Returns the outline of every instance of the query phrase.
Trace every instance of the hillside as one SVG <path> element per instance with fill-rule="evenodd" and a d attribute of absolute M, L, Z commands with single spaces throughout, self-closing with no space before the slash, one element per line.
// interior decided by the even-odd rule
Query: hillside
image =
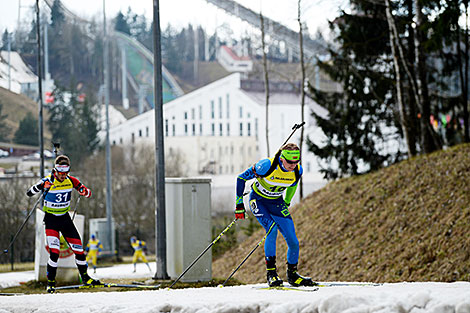
<path fill-rule="evenodd" d="M 291 209 L 300 243 L 299 273 L 321 280 L 390 282 L 407 281 L 441 281 L 470 280 L 470 144 L 465 144 L 424 156 L 420 156 L 370 174 L 338 180 L 315 192 Z M 264 235 L 264 231 L 259 231 L 213 263 L 213 277 L 227 277 L 231 272 L 256 245 Z M 245 283 L 265 282 L 264 247 L 260 246 L 233 277 Z M 285 279 L 286 246 L 281 234 L 278 238 L 278 267 L 280 276 Z"/>
<path fill-rule="evenodd" d="M 22 95 L 11 92 L 7 89 L 0 87 L 0 101 L 3 105 L 1 115 L 7 115 L 6 122 L 11 131 L 10 130 L 9 140 L 13 139 L 14 135 L 17 130 L 19 126 L 20 121 L 25 117 L 28 112 L 31 112 L 36 119 L 38 118 L 38 104 L 34 101 L 24 95 Z M 44 124 L 44 134 L 45 140 L 50 140 L 51 134 L 47 127 L 47 123 L 46 123 L 48 115 L 46 109 L 43 110 Z"/>

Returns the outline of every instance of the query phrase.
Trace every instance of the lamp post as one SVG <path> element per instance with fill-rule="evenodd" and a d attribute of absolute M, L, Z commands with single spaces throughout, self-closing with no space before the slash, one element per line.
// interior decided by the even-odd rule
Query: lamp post
<path fill-rule="evenodd" d="M 37 54 L 38 79 L 38 92 L 39 112 L 39 116 L 38 120 L 39 126 L 39 136 L 40 150 L 39 148 L 40 154 L 40 177 L 44 177 L 44 153 L 43 120 L 43 115 L 42 82 L 42 73 L 41 50 L 41 46 L 40 23 L 39 0 L 36 0 L 36 16 L 37 38 L 37 45 L 38 49 Z"/>
<path fill-rule="evenodd" d="M 103 0 L 103 37 L 104 50 L 103 48 L 104 58 L 103 60 L 104 64 L 104 93 L 106 113 L 106 141 L 105 145 L 106 163 L 106 205 L 107 227 L 107 239 L 109 243 L 109 247 L 113 255 L 114 253 L 114 246 L 112 232 L 112 199 L 111 176 L 111 154 L 109 134 L 109 104 L 110 100 L 109 91 L 109 62 L 108 58 L 109 54 L 109 50 L 107 34 L 107 29 L 105 9 L 105 0 Z"/>
<path fill-rule="evenodd" d="M 155 232 L 156 238 L 155 242 L 156 250 L 156 260 L 157 270 L 154 279 L 167 279 L 166 240 L 165 190 L 165 177 L 164 154 L 163 125 L 163 117 L 162 82 L 161 40 L 159 13 L 159 0 L 153 0 L 153 13 L 154 57 L 154 82 L 155 124 L 155 143 L 156 181 L 155 186 L 156 190 L 155 199 L 156 206 L 155 213 Z"/>

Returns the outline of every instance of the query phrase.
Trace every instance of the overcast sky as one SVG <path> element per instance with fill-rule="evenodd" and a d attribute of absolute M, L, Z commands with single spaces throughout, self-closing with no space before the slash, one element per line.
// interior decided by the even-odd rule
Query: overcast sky
<path fill-rule="evenodd" d="M 204 0 L 159 0 L 160 8 L 161 26 L 163 30 L 168 23 L 178 28 L 185 26 L 190 23 L 194 25 L 201 25 L 210 33 L 223 23 L 229 23 L 236 34 L 245 32 L 248 26 L 237 19 L 229 16 L 213 5 Z M 263 14 L 295 30 L 298 29 L 297 18 L 297 10 L 298 0 L 237 0 L 240 4 L 258 12 L 262 10 Z M 328 21 L 338 15 L 338 7 L 343 7 L 349 2 L 345 0 L 302 0 L 302 19 L 306 22 L 311 34 L 315 34 L 318 27 L 325 29 Z M 35 5 L 35 0 L 0 0 L 0 30 L 2 34 L 7 27 L 10 32 L 17 28 L 18 14 L 21 20 L 30 22 L 33 18 L 30 7 Z M 134 13 L 146 15 L 150 21 L 153 15 L 153 0 L 106 0 L 106 14 L 108 20 L 113 19 L 120 10 L 124 15 L 130 6 Z M 62 0 L 63 4 L 73 12 L 81 17 L 88 18 L 95 16 L 102 18 L 103 1 L 97 0 Z M 44 0 L 39 0 L 40 6 L 44 6 Z"/>

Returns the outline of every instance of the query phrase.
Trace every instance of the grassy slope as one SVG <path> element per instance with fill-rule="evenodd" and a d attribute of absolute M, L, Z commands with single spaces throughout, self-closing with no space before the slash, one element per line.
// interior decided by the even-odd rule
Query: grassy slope
<path fill-rule="evenodd" d="M 9 91 L 9 90 L 0 87 L 0 101 L 3 105 L 1 115 L 7 115 L 6 122 L 10 129 L 10 133 L 8 139 L 13 139 L 14 135 L 17 130 L 19 126 L 20 121 L 25 117 L 28 112 L 31 112 L 36 119 L 38 118 L 38 104 L 34 101 L 24 95 L 20 95 Z M 47 110 L 43 109 L 44 127 L 44 133 L 45 139 L 50 139 L 51 137 L 50 131 L 48 130 L 46 121 L 48 117 Z"/>
<path fill-rule="evenodd" d="M 411 281 L 441 281 L 470 280 L 470 145 L 466 144 L 424 156 L 420 156 L 370 174 L 339 180 L 312 194 L 291 209 L 301 247 L 299 265 L 299 272 L 319 280 L 369 281 L 382 282 Z M 212 274 L 216 277 L 227 277 L 264 235 L 264 230 L 258 232 L 214 262 Z M 246 283 L 265 282 L 264 247 L 260 246 L 241 268 L 234 277 Z M 278 265 L 280 277 L 285 277 L 286 246 L 280 233 L 278 239 Z"/>

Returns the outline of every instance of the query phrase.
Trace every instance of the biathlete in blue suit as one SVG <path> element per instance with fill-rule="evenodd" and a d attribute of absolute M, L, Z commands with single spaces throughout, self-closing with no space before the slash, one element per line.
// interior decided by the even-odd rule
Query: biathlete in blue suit
<path fill-rule="evenodd" d="M 237 177 L 235 218 L 240 219 L 245 219 L 245 207 L 243 201 L 243 194 L 247 180 L 255 179 L 250 195 L 250 207 L 253 214 L 265 229 L 267 234 L 264 247 L 267 272 L 267 281 L 270 286 L 282 286 L 283 282 L 276 272 L 276 238 L 279 230 L 288 244 L 287 259 L 287 278 L 290 285 L 295 286 L 313 286 L 317 284 L 309 277 L 303 277 L 297 273 L 297 269 L 299 254 L 299 243 L 295 231 L 295 226 L 288 208 L 296 191 L 299 180 L 303 172 L 300 162 L 300 149 L 295 143 L 288 143 L 282 147 L 273 158 L 262 159 Z"/>

